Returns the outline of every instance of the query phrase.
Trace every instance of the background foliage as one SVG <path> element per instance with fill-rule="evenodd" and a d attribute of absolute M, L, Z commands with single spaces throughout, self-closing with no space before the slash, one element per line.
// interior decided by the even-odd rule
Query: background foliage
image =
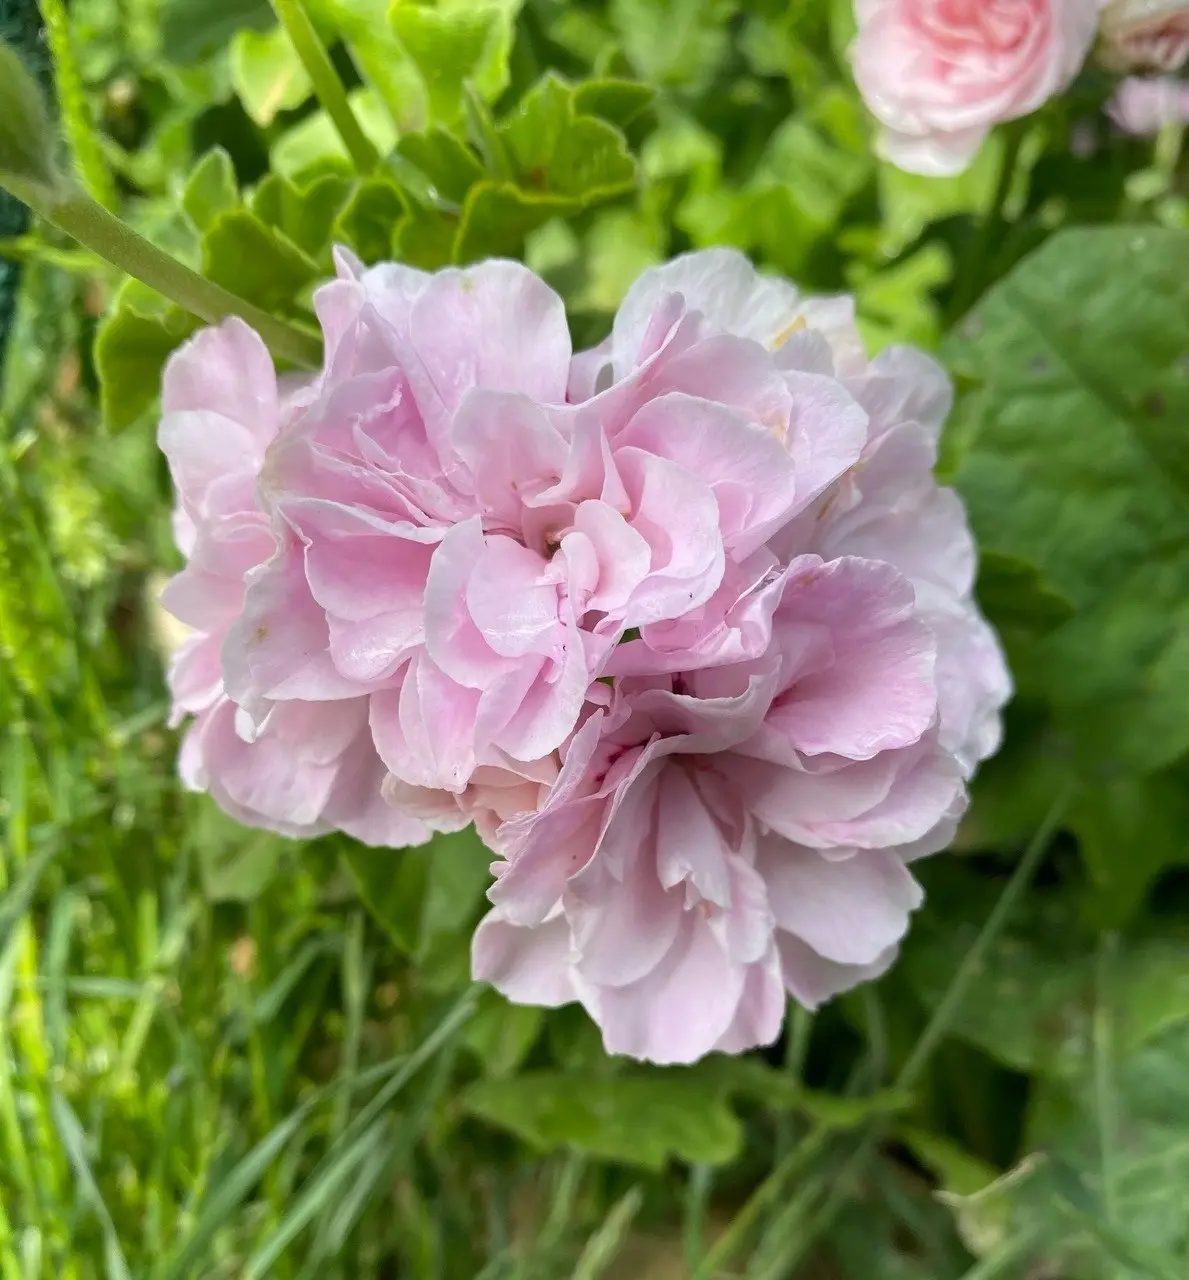
<path fill-rule="evenodd" d="M 467 984 L 468 935 L 482 909 L 487 859 L 469 834 L 409 852 L 369 852 L 338 836 L 303 846 L 239 828 L 175 783 L 154 591 L 173 561 L 167 476 L 153 444 L 153 399 L 162 362 L 194 321 L 50 233 L 19 233 L 3 246 L 25 275 L 3 392 L 0 522 L 0 830 L 0 1280 L 217 1277 L 806 1277 L 903 1280 L 1177 1277 L 1189 1273 L 1189 645 L 1189 208 L 1178 138 L 1153 145 L 1116 136 L 1100 111 L 1110 85 L 1088 72 L 1063 101 L 992 139 L 970 172 L 952 181 L 915 178 L 880 164 L 843 56 L 851 33 L 849 0 L 310 0 L 363 132 L 353 164 L 287 35 L 263 0 L 74 0 L 68 17 L 49 3 L 66 137 L 91 192 L 207 275 L 301 325 L 336 244 L 426 266 L 520 254 L 565 294 L 579 343 L 598 339 L 638 270 L 688 247 L 732 243 L 814 292 L 853 291 L 870 346 L 908 340 L 942 352 L 963 393 L 945 442 L 945 473 L 963 492 L 984 550 L 979 596 L 1007 643 L 1019 688 L 1003 753 L 984 770 L 956 851 L 923 867 L 930 899 L 894 973 L 810 1019 L 797 1012 L 771 1052 L 664 1071 L 607 1058 L 582 1014 L 515 1008 Z"/>

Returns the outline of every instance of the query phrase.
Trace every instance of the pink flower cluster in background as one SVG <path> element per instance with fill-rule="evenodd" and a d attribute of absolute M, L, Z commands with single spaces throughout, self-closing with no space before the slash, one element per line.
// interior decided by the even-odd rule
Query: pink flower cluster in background
<path fill-rule="evenodd" d="M 887 159 L 904 170 L 932 176 L 956 175 L 967 167 L 995 125 L 1027 116 L 1070 85 L 1098 37 L 1101 61 L 1115 71 L 1176 72 L 1189 61 L 1189 0 L 854 0 L 857 29 L 852 55 L 855 78 L 866 104 L 881 125 L 880 148 Z M 1130 132 L 1151 133 L 1160 127 L 1156 120 L 1184 120 L 1183 87 L 1174 81 L 1140 81 L 1138 87 L 1123 85 L 1111 112 Z"/>
<path fill-rule="evenodd" d="M 975 766 L 996 748 L 1009 681 L 998 645 L 971 598 L 976 559 L 960 501 L 931 475 L 950 392 L 944 373 L 919 352 L 893 348 L 868 361 L 846 299 L 808 300 L 727 250 L 683 256 L 636 281 L 601 348 L 573 355 L 562 301 L 525 267 L 500 261 L 430 275 L 390 263 L 366 271 L 347 255 L 316 298 L 326 362 L 314 380 L 281 390 L 260 340 L 238 321 L 199 334 L 166 370 L 161 440 L 178 487 L 178 542 L 189 563 L 167 589 L 166 605 L 194 629 L 170 672 L 177 717 L 192 716 L 182 752 L 183 776 L 242 820 L 300 836 L 338 828 L 376 845 L 404 845 L 474 822 L 497 856 L 491 911 L 474 938 L 474 972 L 519 1002 L 583 1004 L 600 1025 L 609 1051 L 670 1063 L 773 1041 L 789 994 L 810 1008 L 887 967 L 921 897 L 910 863 L 949 843 Z"/>

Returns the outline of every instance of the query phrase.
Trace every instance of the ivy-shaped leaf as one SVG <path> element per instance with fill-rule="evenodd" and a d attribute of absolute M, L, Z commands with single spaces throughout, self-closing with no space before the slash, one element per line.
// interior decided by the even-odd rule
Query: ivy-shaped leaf
<path fill-rule="evenodd" d="M 265 127 L 271 124 L 279 112 L 299 106 L 311 95 L 312 83 L 284 28 L 277 26 L 267 31 L 242 30 L 236 33 L 230 48 L 230 64 L 232 84 L 249 117 L 258 125 Z"/>
<path fill-rule="evenodd" d="M 108 430 L 119 431 L 137 421 L 158 399 L 162 369 L 168 357 L 200 324 L 194 317 L 165 301 L 137 281 L 128 281 L 122 286 L 96 332 L 95 359 L 100 385 L 100 409 Z"/>

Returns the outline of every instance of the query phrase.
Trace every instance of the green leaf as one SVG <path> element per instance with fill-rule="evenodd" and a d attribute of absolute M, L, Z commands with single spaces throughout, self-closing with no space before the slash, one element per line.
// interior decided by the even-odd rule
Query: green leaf
<path fill-rule="evenodd" d="M 1189 864 L 1189 771 L 1183 768 L 1138 778 L 1113 778 L 1083 790 L 1070 816 L 1070 826 L 1079 839 L 1079 847 L 1089 878 L 1088 910 L 1093 923 L 1104 928 L 1118 928 L 1128 924 L 1141 909 L 1148 892 L 1158 875 L 1169 866 Z"/>
<path fill-rule="evenodd" d="M 184 210 L 196 229 L 200 232 L 207 230 L 218 215 L 239 206 L 239 194 L 235 171 L 230 156 L 222 147 L 214 147 L 203 156 L 190 174 L 183 189 L 182 202 Z"/>
<path fill-rule="evenodd" d="M 347 200 L 352 186 L 347 179 L 328 173 L 300 187 L 278 174 L 268 174 L 254 192 L 251 201 L 251 209 L 264 223 L 282 233 L 285 238 L 325 268 L 329 269 L 333 227 Z"/>
<path fill-rule="evenodd" d="M 1068 1081 L 1044 1081 L 1038 1088 L 1030 1112 L 1027 1142 L 1052 1156 L 1052 1175 L 1014 1199 L 1017 1229 L 1041 1226 L 1050 1242 L 1045 1254 L 1061 1271 L 1091 1280 L 1115 1280 L 1119 1261 L 1144 1268 L 1139 1274 L 1166 1276 L 1179 1274 L 1163 1268 L 1167 1254 L 1181 1255 L 1189 1243 L 1189 1219 L 1184 1211 L 1189 1170 L 1189 1023 L 1183 1022 L 1113 1065 L 1110 1081 L 1118 1122 L 1110 1134 L 1114 1226 L 1107 1225 L 1098 1188 L 1102 1138 L 1099 1099 L 1092 1063 L 1088 1055 L 1079 1074 Z M 1073 1209 L 1060 1229 L 1053 1208 L 1062 1204 Z M 1128 988 L 1123 983 L 1117 996 L 1125 1002 Z"/>
<path fill-rule="evenodd" d="M 407 212 L 408 207 L 400 190 L 393 181 L 381 176 L 369 178 L 360 183 L 337 218 L 334 234 L 335 240 L 344 240 L 367 265 L 391 259 L 397 229 Z"/>
<path fill-rule="evenodd" d="M 519 1068 L 538 1039 L 544 1023 L 545 1011 L 537 1006 L 513 1005 L 489 987 L 480 994 L 476 1012 L 469 1025 L 464 1038 L 467 1046 L 477 1059 L 484 1073 L 491 1076 L 508 1076 Z"/>
<path fill-rule="evenodd" d="M 372 849 L 344 840 L 342 852 L 365 905 L 402 952 L 425 963 L 445 943 L 448 948 L 469 933 L 491 880 L 489 869 L 493 856 L 470 827 L 462 832 L 435 835 L 427 845 L 397 851 Z"/>
<path fill-rule="evenodd" d="M 568 196 L 587 204 L 630 191 L 636 182 L 636 167 L 621 133 L 614 126 L 595 118 L 575 114 L 575 90 L 556 77 L 548 74 L 530 90 L 498 129 L 514 165 L 520 185 L 527 189 Z"/>
<path fill-rule="evenodd" d="M 610 1077 L 543 1071 L 507 1078 L 486 1078 L 475 1083 L 463 1094 L 463 1106 L 471 1113 L 541 1149 L 573 1148 L 598 1158 L 660 1171 L 670 1158 L 710 1165 L 724 1165 L 735 1159 L 742 1146 L 741 1128 L 718 1088 L 690 1077 L 657 1069 Z"/>
<path fill-rule="evenodd" d="M 13 48 L 5 42 L 0 42 L 0 94 L 4 95 L 0 107 L 0 175 L 14 178 L 24 183 L 52 192 L 59 180 L 55 164 L 55 132 L 50 120 L 44 92 Z"/>
<path fill-rule="evenodd" d="M 203 238 L 204 274 L 212 280 L 266 310 L 275 313 L 290 312 L 296 296 L 321 274 L 317 264 L 282 233 L 267 225 L 250 210 L 240 209 L 223 213 L 216 218 Z"/>
<path fill-rule="evenodd" d="M 218 903 L 231 902 L 244 903 L 253 901 L 272 883 L 292 845 L 281 837 L 267 831 L 245 829 L 226 815 L 205 795 L 190 807 L 190 830 L 204 894 L 209 901 Z"/>
<path fill-rule="evenodd" d="M 402 136 L 424 130 L 428 123 L 428 104 L 425 86 L 413 60 L 401 45 L 388 21 L 390 0 L 320 0 L 321 7 L 334 29 L 350 47 L 351 54 L 365 80 L 383 103 Z"/>
<path fill-rule="evenodd" d="M 266 30 L 276 22 L 275 15 L 267 0 L 170 0 L 162 7 L 161 32 L 162 53 L 169 61 L 183 66 L 199 62 L 226 45 L 242 29 Z"/>
<path fill-rule="evenodd" d="M 981 554 L 977 590 L 979 601 L 988 617 L 999 629 L 1016 628 L 1032 633 L 1043 633 L 1053 630 L 1073 616 L 1075 609 L 1071 601 L 1047 584 L 1036 566 L 1019 557 L 989 549 Z"/>
<path fill-rule="evenodd" d="M 655 90 L 649 86 L 628 80 L 608 79 L 596 79 L 581 82 L 574 87 L 573 104 L 576 114 L 595 116 L 622 130 L 626 130 L 650 109 L 656 98 Z"/>
<path fill-rule="evenodd" d="M 481 3 L 432 8 L 404 0 L 395 0 L 389 11 L 389 19 L 400 45 L 418 67 L 425 87 L 431 120 L 448 126 L 460 123 L 463 116 L 463 84 L 469 80 L 486 100 L 493 100 L 507 85 L 512 33 L 508 15 L 498 7 Z"/>
<path fill-rule="evenodd" d="M 281 26 L 262 32 L 243 30 L 236 33 L 229 50 L 232 84 L 249 117 L 262 128 L 271 124 L 279 112 L 297 107 L 307 99 L 312 91 L 311 81 L 287 34 Z"/>
<path fill-rule="evenodd" d="M 1050 635 L 1039 654 L 1049 695 L 1089 766 L 1139 771 L 1162 767 L 1189 749 L 1189 471 L 1181 426 L 1189 413 L 1189 284 L 1179 266 L 1189 253 L 1189 232 L 1112 228 L 1066 231 L 1055 236 L 987 294 L 950 347 L 953 363 L 982 384 L 964 403 L 958 429 L 965 440 L 956 475 L 982 546 L 1036 565 L 1044 581 L 1078 608 L 1078 615 Z"/>
<path fill-rule="evenodd" d="M 475 182 L 484 176 L 483 167 L 469 147 L 455 135 L 435 124 L 427 133 L 409 135 L 401 138 L 397 146 L 397 155 L 411 163 L 428 180 L 436 194 L 460 205 Z"/>
<path fill-rule="evenodd" d="M 528 193 L 509 183 L 483 182 L 473 187 L 466 199 L 453 248 L 453 260 L 464 264 L 484 257 L 514 255 L 527 235 L 555 217 L 572 216 L 580 208 L 572 198 L 544 193 Z"/>
<path fill-rule="evenodd" d="M 109 430 L 119 431 L 132 424 L 151 408 L 158 398 L 162 371 L 167 358 L 198 326 L 198 321 L 187 313 L 167 303 L 138 282 L 129 280 L 119 290 L 111 308 L 98 327 L 95 344 L 95 360 L 100 386 L 100 409 Z"/>
<path fill-rule="evenodd" d="M 1037 888 L 1015 913 L 1014 923 L 991 948 L 962 1007 L 955 1012 L 951 1033 L 1013 1070 L 1052 1079 L 1073 1079 L 1086 1069 L 1097 981 L 1092 938 L 1081 915 L 1074 892 Z M 905 947 L 900 970 L 927 1009 L 934 1008 L 996 894 L 996 882 L 952 862 L 921 869 L 931 909 L 920 917 Z M 1189 1020 L 1189 973 L 1183 963 L 1184 936 L 1150 932 L 1136 935 L 1114 964 L 1121 997 L 1117 1040 L 1119 1051 L 1133 1054 L 1172 1025 Z"/>
<path fill-rule="evenodd" d="M 638 74 L 650 83 L 670 85 L 692 95 L 699 93 L 707 87 L 730 53 L 732 37 L 727 22 L 738 6 L 735 0 L 610 0 L 608 14 L 622 42 L 625 54 Z"/>

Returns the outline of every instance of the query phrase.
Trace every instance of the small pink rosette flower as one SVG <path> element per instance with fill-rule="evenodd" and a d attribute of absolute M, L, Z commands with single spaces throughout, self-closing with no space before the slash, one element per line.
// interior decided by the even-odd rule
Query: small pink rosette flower
<path fill-rule="evenodd" d="M 953 175 L 965 169 L 994 125 L 1030 114 L 1069 84 L 1081 67 L 1097 31 L 1099 0 L 854 0 L 858 27 L 852 54 L 855 78 L 867 105 L 882 125 L 881 148 L 888 159 L 904 170 L 929 175 Z"/>

